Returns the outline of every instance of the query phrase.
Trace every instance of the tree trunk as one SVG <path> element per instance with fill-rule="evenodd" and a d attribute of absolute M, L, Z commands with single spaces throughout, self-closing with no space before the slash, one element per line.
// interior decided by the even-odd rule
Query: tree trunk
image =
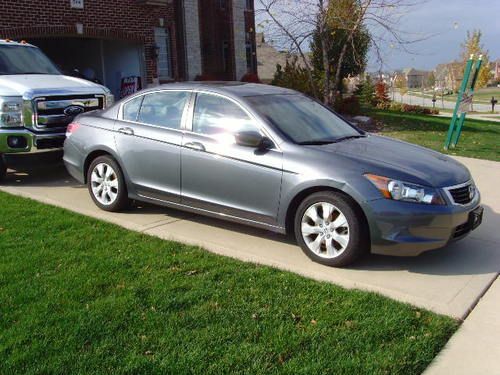
<path fill-rule="evenodd" d="M 325 73 L 325 79 L 323 93 L 323 100 L 324 104 L 329 106 L 332 105 L 331 100 L 331 77 L 330 66 L 328 56 L 328 52 L 327 43 L 325 39 L 327 37 L 321 32 L 321 41 L 322 53 L 323 69 Z"/>
<path fill-rule="evenodd" d="M 339 87 L 341 79 L 341 70 L 344 58 L 347 50 L 348 42 L 350 40 L 346 40 L 342 48 L 341 52 L 337 61 L 336 71 L 335 78 L 333 85 L 333 103 L 337 97 L 337 88 Z"/>

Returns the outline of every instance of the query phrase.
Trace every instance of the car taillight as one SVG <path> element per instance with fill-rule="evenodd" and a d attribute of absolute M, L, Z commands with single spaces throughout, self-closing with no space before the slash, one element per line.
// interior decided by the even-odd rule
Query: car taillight
<path fill-rule="evenodd" d="M 78 130 L 80 126 L 80 124 L 73 122 L 74 123 L 70 123 L 67 127 L 66 133 L 66 137 L 68 137 L 70 136 Z"/>

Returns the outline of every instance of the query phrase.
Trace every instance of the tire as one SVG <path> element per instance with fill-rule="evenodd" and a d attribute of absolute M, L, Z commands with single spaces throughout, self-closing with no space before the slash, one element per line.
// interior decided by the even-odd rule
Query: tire
<path fill-rule="evenodd" d="M 128 208 L 130 203 L 126 185 L 122 171 L 117 162 L 111 157 L 106 155 L 98 157 L 92 161 L 87 172 L 87 184 L 90 195 L 96 205 L 103 210 L 113 212 L 118 212 Z"/>
<path fill-rule="evenodd" d="M 2 154 L 0 154 L 0 182 L 2 182 L 5 180 L 7 172 L 7 167 L 4 158 Z"/>
<path fill-rule="evenodd" d="M 368 227 L 360 210 L 350 198 L 344 194 L 328 191 L 313 194 L 304 199 L 297 209 L 294 221 L 294 231 L 296 239 L 304 253 L 312 260 L 318 263 L 335 267 L 343 267 L 353 263 L 366 253 L 369 248 L 369 234 Z"/>

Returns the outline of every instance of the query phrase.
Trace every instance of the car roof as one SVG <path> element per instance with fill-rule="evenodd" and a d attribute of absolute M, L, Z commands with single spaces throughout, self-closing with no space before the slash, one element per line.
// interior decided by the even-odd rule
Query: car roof
<path fill-rule="evenodd" d="M 151 88 L 151 91 L 162 89 L 198 90 L 210 91 L 212 92 L 229 95 L 229 96 L 242 97 L 266 95 L 291 94 L 297 94 L 297 92 L 289 89 L 270 85 L 251 83 L 232 81 L 196 81 L 192 82 L 183 82 L 166 84 Z"/>

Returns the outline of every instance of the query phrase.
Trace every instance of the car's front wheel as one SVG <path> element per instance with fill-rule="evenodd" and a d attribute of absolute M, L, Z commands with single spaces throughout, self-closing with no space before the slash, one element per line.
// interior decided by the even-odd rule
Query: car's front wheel
<path fill-rule="evenodd" d="M 115 160 L 109 156 L 100 156 L 93 160 L 87 172 L 87 182 L 89 192 L 93 200 L 98 207 L 104 210 L 113 212 L 120 211 L 128 207 L 129 201 L 126 185 L 121 169 Z"/>
<path fill-rule="evenodd" d="M 368 247 L 369 239 L 368 229 L 359 211 L 350 198 L 340 193 L 326 191 L 312 194 L 303 201 L 297 209 L 294 223 L 296 240 L 306 255 L 314 261 L 326 265 L 338 267 L 346 266 L 352 263 L 365 253 Z"/>

